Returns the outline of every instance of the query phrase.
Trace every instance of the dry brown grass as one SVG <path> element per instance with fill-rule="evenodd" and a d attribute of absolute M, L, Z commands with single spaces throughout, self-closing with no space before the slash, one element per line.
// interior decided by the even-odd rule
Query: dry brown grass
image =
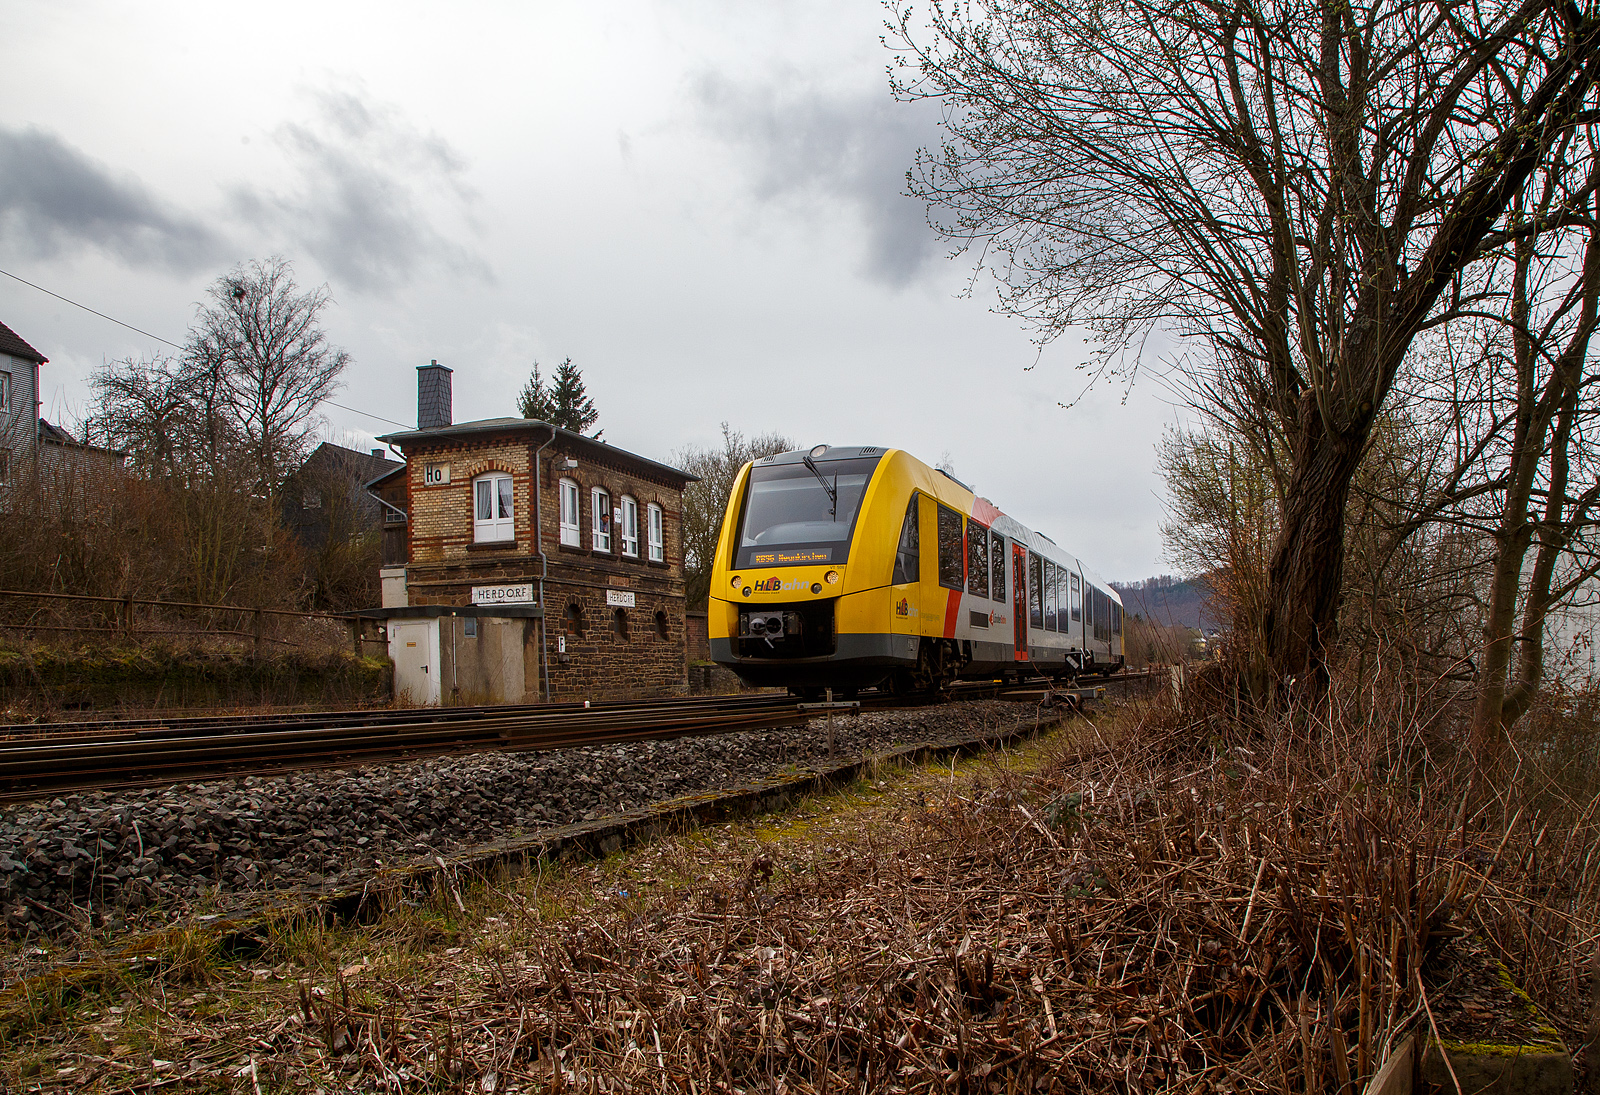
<path fill-rule="evenodd" d="M 249 966 L 165 975 L 70 1010 L 10 1045 L 9 1083 L 76 1069 L 46 1090 L 109 1091 L 166 1079 L 196 1090 L 663 1091 L 1352 1091 L 1400 1037 L 1429 1023 L 1428 976 L 1436 950 L 1459 930 L 1481 930 L 1542 1002 L 1578 1001 L 1598 926 L 1593 816 L 1506 800 L 1495 815 L 1463 812 L 1432 724 L 1384 722 L 1354 700 L 1321 720 L 1232 732 L 1152 704 L 1012 755 L 897 774 L 783 815 L 668 839 L 610 860 L 492 886 L 460 879 L 369 928 L 332 931 L 302 924 Z M 1577 1006 L 1553 1009 L 1571 1037 L 1584 1020 Z"/>

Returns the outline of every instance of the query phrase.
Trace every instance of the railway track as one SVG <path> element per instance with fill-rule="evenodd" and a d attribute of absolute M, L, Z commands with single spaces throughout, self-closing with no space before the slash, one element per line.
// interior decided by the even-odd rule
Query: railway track
<path fill-rule="evenodd" d="M 497 751 L 520 752 L 777 727 L 809 720 L 822 712 L 803 709 L 788 695 L 759 694 L 671 699 L 628 703 L 581 703 L 132 720 L 4 727 L 0 748 L 0 803 L 24 801 L 84 790 L 108 790 L 404 760 L 418 757 Z M 980 683 L 955 686 L 947 699 L 1043 698 L 1043 689 Z M 924 701 L 868 693 L 860 702 L 866 708 L 904 707 Z M 1133 674 L 1111 680 L 1141 679 Z"/>

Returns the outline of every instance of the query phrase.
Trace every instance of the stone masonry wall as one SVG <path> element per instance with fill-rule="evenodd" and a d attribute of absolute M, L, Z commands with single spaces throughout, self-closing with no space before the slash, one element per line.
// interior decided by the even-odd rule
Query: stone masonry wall
<path fill-rule="evenodd" d="M 656 479 L 623 453 L 610 460 L 589 448 L 569 453 L 558 442 L 544 450 L 538 496 L 548 572 L 545 587 L 549 680 L 553 699 L 623 699 L 681 693 L 688 689 L 681 553 L 681 492 L 675 484 Z M 534 541 L 532 450 L 527 438 L 489 436 L 408 452 L 411 528 L 408 588 L 410 604 L 467 605 L 474 585 L 539 581 L 541 564 Z M 487 547 L 473 544 L 471 479 L 490 470 L 511 474 L 515 493 L 514 545 Z M 591 487 L 604 487 L 615 504 L 626 494 L 637 501 L 639 517 L 638 555 L 624 556 L 615 524 L 610 552 L 592 549 Z M 566 476 L 580 485 L 580 547 L 560 544 L 558 480 Z M 648 505 L 662 506 L 665 562 L 648 560 Z M 543 685 L 538 658 L 538 627 L 531 627 L 525 700 L 537 700 Z M 451 484 L 431 487 L 422 483 L 426 464 L 449 462 Z M 609 590 L 631 593 L 636 604 L 621 609 L 606 602 Z M 579 463 L 575 469 L 563 466 L 569 454 Z"/>
<path fill-rule="evenodd" d="M 527 502 L 531 486 L 530 448 L 524 439 L 491 437 L 481 441 L 462 441 L 408 454 L 409 499 L 411 563 L 416 564 L 439 563 L 454 559 L 466 560 L 475 556 L 472 491 L 472 478 L 493 471 L 508 473 L 513 477 L 516 549 L 532 551 L 532 517 Z M 450 483 L 428 487 L 423 481 L 427 464 L 449 464 Z"/>

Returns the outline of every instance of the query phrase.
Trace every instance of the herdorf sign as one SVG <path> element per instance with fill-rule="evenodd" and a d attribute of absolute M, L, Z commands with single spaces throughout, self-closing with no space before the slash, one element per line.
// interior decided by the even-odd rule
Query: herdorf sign
<path fill-rule="evenodd" d="M 612 607 L 635 608 L 635 594 L 631 591 L 612 590 L 607 590 L 606 601 L 608 606 Z"/>
<path fill-rule="evenodd" d="M 534 604 L 534 586 L 530 583 L 517 585 L 473 586 L 471 592 L 471 600 L 474 605 Z"/>
<path fill-rule="evenodd" d="M 424 465 L 424 486 L 430 486 L 448 485 L 450 481 L 450 465 L 446 463 L 431 463 Z"/>

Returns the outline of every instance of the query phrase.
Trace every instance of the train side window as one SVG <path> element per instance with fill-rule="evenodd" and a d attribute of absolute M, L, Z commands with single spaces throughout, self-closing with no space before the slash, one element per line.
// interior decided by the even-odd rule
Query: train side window
<path fill-rule="evenodd" d="M 1029 552 L 1030 613 L 1030 626 L 1043 630 L 1043 604 L 1042 561 L 1039 555 Z"/>
<path fill-rule="evenodd" d="M 984 527 L 969 521 L 967 527 L 967 560 L 968 592 L 986 599 L 990 597 L 989 584 L 989 532 Z"/>
<path fill-rule="evenodd" d="M 1069 615 L 1067 591 L 1067 571 L 1063 568 L 1057 568 L 1055 574 L 1052 588 L 1057 606 L 1057 615 L 1059 630 L 1064 633 L 1070 631 Z"/>
<path fill-rule="evenodd" d="M 1081 617 L 1081 593 L 1079 576 L 1075 573 L 1070 575 L 1070 594 L 1071 606 L 1070 613 L 1072 621 L 1078 621 Z"/>
<path fill-rule="evenodd" d="M 919 563 L 919 494 L 913 493 L 909 502 L 903 522 L 895 558 L 892 584 L 901 584 L 919 581 L 920 568 Z"/>
<path fill-rule="evenodd" d="M 1043 567 L 1044 630 L 1049 631 L 1057 631 L 1056 566 L 1053 562 L 1046 560 Z"/>
<path fill-rule="evenodd" d="M 958 591 L 965 587 L 965 555 L 962 516 L 957 512 L 939 504 L 937 511 L 939 585 Z"/>
<path fill-rule="evenodd" d="M 991 566 L 992 600 L 1004 602 L 1006 598 L 1006 552 L 1005 537 L 991 530 Z"/>
<path fill-rule="evenodd" d="M 1112 626 L 1112 631 L 1113 635 L 1121 635 L 1123 631 L 1122 608 L 1119 604 L 1112 602 L 1111 606 Z"/>

